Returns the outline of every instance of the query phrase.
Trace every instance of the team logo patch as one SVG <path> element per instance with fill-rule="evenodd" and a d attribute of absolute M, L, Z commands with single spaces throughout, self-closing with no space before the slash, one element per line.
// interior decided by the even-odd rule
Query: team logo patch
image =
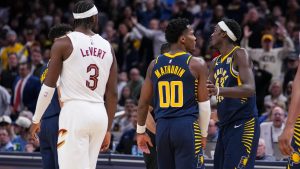
<path fill-rule="evenodd" d="M 298 152 L 294 151 L 288 159 L 288 162 L 289 166 L 293 166 L 295 164 L 299 164 L 300 162 L 300 154 Z"/>
<path fill-rule="evenodd" d="M 245 157 L 247 156 L 242 156 L 239 164 L 237 168 L 235 169 L 244 169 L 246 166 L 248 162 L 249 158 L 249 156 Z"/>
<path fill-rule="evenodd" d="M 197 168 L 202 168 L 204 165 L 204 157 L 202 153 L 199 153 L 197 157 Z"/>

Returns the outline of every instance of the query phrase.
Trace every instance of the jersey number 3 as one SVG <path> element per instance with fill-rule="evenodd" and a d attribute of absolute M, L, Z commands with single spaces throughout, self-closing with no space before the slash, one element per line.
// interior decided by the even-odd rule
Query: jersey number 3
<path fill-rule="evenodd" d="M 182 107 L 183 105 L 183 85 L 182 81 L 170 81 L 172 82 L 164 81 L 160 81 L 158 84 L 159 96 L 160 106 L 161 108 L 178 107 Z M 176 98 L 176 88 L 177 90 L 177 101 Z"/>
<path fill-rule="evenodd" d="M 95 72 L 89 76 L 89 80 L 86 80 L 86 86 L 92 90 L 93 91 L 97 88 L 98 80 L 99 73 L 99 69 L 96 64 L 90 64 L 87 68 L 87 73 L 89 73 L 91 71 Z"/>

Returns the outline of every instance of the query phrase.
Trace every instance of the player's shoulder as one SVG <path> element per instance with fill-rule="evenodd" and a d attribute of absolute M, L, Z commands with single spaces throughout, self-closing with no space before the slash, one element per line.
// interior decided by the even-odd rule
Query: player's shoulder
<path fill-rule="evenodd" d="M 247 51 L 245 48 L 239 48 L 237 49 L 236 49 L 234 53 L 235 53 L 235 55 L 244 57 L 248 56 Z"/>
<path fill-rule="evenodd" d="M 206 66 L 206 63 L 204 59 L 199 57 L 196 57 L 192 56 L 190 60 L 190 63 L 189 63 L 191 67 L 202 67 Z"/>

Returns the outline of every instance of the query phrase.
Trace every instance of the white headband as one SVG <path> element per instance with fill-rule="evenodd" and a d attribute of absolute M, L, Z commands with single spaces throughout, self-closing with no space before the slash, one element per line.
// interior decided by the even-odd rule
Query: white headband
<path fill-rule="evenodd" d="M 222 30 L 226 32 L 229 38 L 235 42 L 237 39 L 235 35 L 234 34 L 225 23 L 224 21 L 220 21 L 219 23 L 218 21 L 218 24 Z"/>
<path fill-rule="evenodd" d="M 98 14 L 98 11 L 95 5 L 92 7 L 92 8 L 85 12 L 81 13 L 73 13 L 74 20 L 75 19 L 81 19 L 90 17 L 94 15 Z"/>

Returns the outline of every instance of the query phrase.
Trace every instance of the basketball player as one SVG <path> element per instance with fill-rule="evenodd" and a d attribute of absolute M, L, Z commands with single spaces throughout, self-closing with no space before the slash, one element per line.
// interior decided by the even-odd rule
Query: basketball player
<path fill-rule="evenodd" d="M 217 110 L 219 121 L 218 126 L 220 129 L 215 151 L 214 162 L 214 169 L 253 169 L 255 160 L 259 136 L 259 125 L 257 117 L 257 112 L 255 90 L 254 76 L 252 70 L 252 62 L 245 50 L 236 45 L 238 40 L 241 38 L 241 29 L 238 23 L 231 19 L 225 19 L 217 24 L 211 36 L 211 45 L 219 50 L 219 52 L 222 54 L 214 59 L 210 68 L 209 79 L 207 86 L 210 95 L 215 95 L 217 98 Z"/>
<path fill-rule="evenodd" d="M 53 97 L 50 104 L 46 110 L 44 115 L 42 117 L 42 121 L 39 135 L 40 149 L 42 157 L 42 159 L 43 169 L 58 169 L 57 145 L 58 131 L 58 121 L 59 113 L 61 109 L 59 100 L 58 91 L 57 89 L 54 93 Z M 58 24 L 60 25 L 53 26 L 50 30 L 48 35 L 49 39 L 50 39 L 54 41 L 58 38 L 65 36 L 69 32 L 73 31 L 71 26 L 70 25 L 62 24 Z M 41 81 L 43 83 L 48 71 L 47 65 L 42 68 Z"/>
<path fill-rule="evenodd" d="M 48 72 L 40 93 L 35 114 L 33 118 L 33 131 L 37 131 L 39 128 L 40 119 L 48 106 L 55 90 L 57 80 L 60 75 L 61 99 L 64 105 L 61 110 L 59 120 L 59 130 L 57 147 L 59 167 L 61 169 L 91 169 L 96 168 L 96 163 L 100 148 L 103 150 L 109 148 L 110 139 L 111 135 L 110 130 L 113 117 L 116 110 L 117 100 L 117 94 L 116 90 L 117 82 L 117 68 L 114 53 L 109 43 L 100 36 L 92 31 L 93 27 L 98 24 L 97 9 L 94 4 L 88 1 L 80 1 L 75 4 L 73 12 L 75 30 L 64 37 L 57 39 L 54 43 L 51 50 L 51 60 L 49 64 Z M 106 100 L 104 105 L 104 93 Z"/>
<path fill-rule="evenodd" d="M 145 123 L 149 106 L 153 97 L 153 105 L 156 122 L 156 138 L 158 169 L 189 169 L 204 168 L 204 164 L 202 147 L 206 144 L 207 131 L 210 115 L 210 103 L 208 99 L 208 92 L 206 88 L 207 72 L 206 64 L 203 60 L 193 57 L 187 52 L 195 49 L 196 38 L 192 29 L 187 19 L 173 19 L 168 25 L 166 31 L 166 39 L 170 45 L 169 52 L 162 54 L 156 59 L 152 61 L 148 68 L 146 78 L 142 88 L 141 95 L 139 102 L 138 109 L 137 142 L 140 149 L 145 153 L 149 153 L 149 146 L 153 146 L 149 136 L 145 133 L 146 129 Z M 200 114 L 200 128 L 197 120 Z"/>
<path fill-rule="evenodd" d="M 288 116 L 285 127 L 280 137 L 279 138 L 279 147 L 283 155 L 289 155 L 287 169 L 299 169 L 300 167 L 300 66 L 298 66 L 297 74 L 296 75 L 293 83 L 292 96 L 291 104 L 290 104 Z"/>

